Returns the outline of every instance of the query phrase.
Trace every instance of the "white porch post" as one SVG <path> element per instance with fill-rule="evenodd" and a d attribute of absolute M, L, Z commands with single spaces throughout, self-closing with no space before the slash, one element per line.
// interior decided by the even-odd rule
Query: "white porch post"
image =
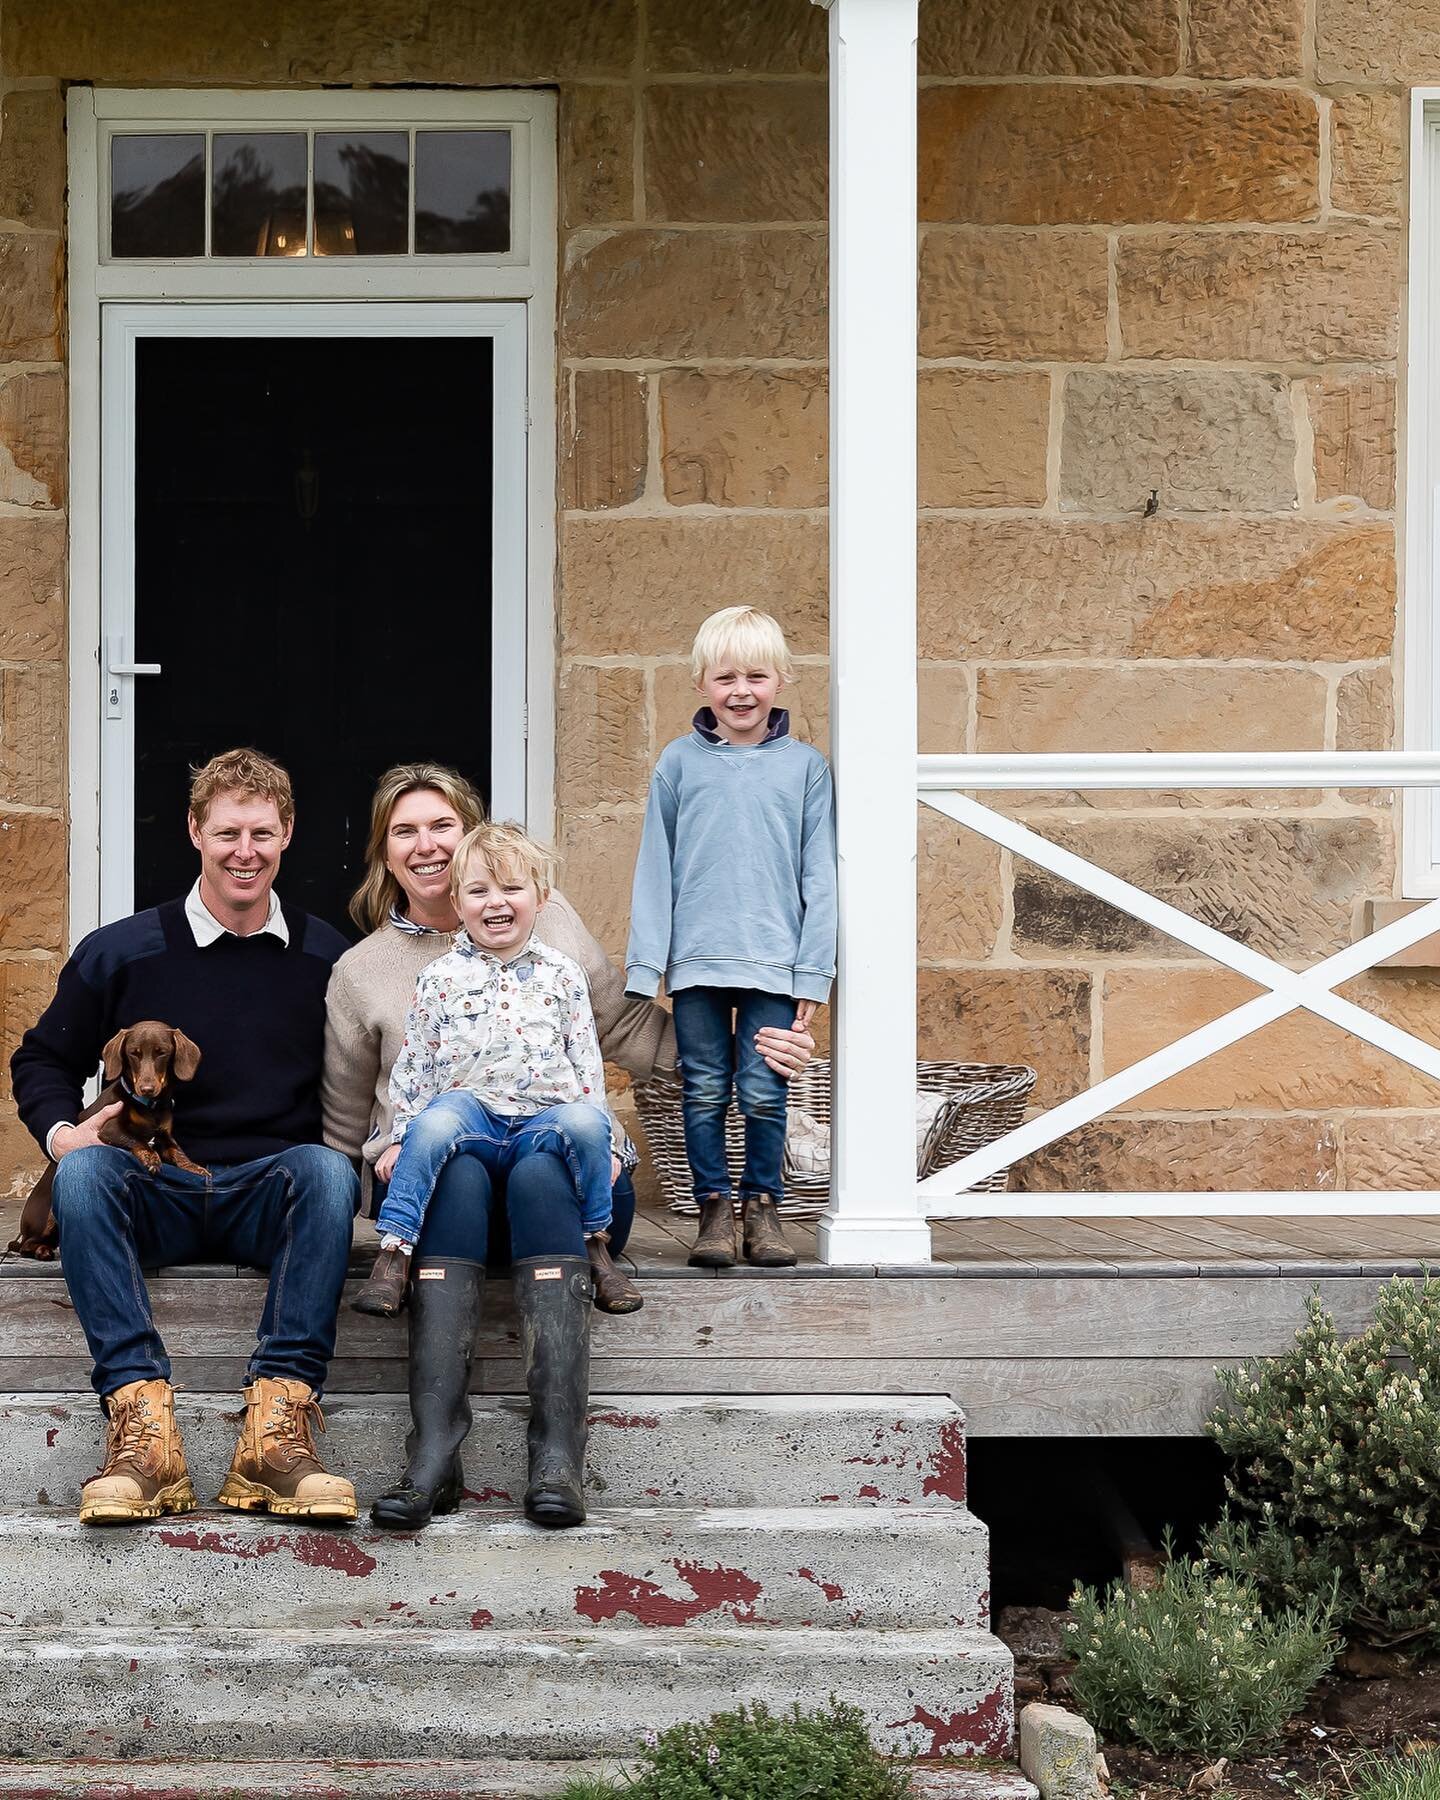
<path fill-rule="evenodd" d="M 830 608 L 832 757 L 836 779 L 840 919 L 831 1203 L 818 1228 L 819 1254 L 828 1263 L 929 1262 L 930 1228 L 916 1208 L 915 1137 L 916 583 L 917 0 L 815 0 L 829 11 L 830 73 Z"/>

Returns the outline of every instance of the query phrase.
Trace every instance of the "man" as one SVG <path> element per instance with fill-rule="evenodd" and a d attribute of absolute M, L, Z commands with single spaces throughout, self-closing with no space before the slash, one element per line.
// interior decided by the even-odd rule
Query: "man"
<path fill-rule="evenodd" d="M 61 973 L 55 998 L 11 1058 L 13 1087 L 22 1120 L 57 1165 L 52 1199 L 65 1278 L 94 1362 L 92 1381 L 108 1416 L 105 1465 L 82 1489 L 81 1523 L 121 1523 L 191 1510 L 196 1502 L 174 1416 L 170 1364 L 153 1319 L 141 1268 L 222 1259 L 269 1269 L 270 1280 L 245 1389 L 246 1409 L 234 1460 L 217 1499 L 230 1508 L 339 1521 L 357 1517 L 353 1485 L 323 1470 L 312 1437 L 346 1272 L 359 1184 L 348 1158 L 321 1145 L 320 1091 L 326 981 L 346 943 L 331 926 L 280 903 L 273 886 L 295 819 L 290 778 L 280 766 L 252 750 L 238 748 L 213 758 L 192 779 L 188 823 L 201 874 L 187 896 L 103 927 L 82 940 Z M 178 1093 L 176 1140 L 208 1177 L 164 1165 L 150 1174 L 130 1152 L 100 1144 L 98 1131 L 117 1104 L 78 1124 L 83 1089 L 113 1033 L 149 1017 L 184 1031 L 202 1051 L 197 1073 Z"/>

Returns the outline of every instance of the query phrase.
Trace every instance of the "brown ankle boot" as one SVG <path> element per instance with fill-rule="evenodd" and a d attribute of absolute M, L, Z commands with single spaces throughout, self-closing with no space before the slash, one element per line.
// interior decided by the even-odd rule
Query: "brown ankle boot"
<path fill-rule="evenodd" d="M 108 1416 L 105 1461 L 102 1470 L 83 1485 L 79 1517 L 81 1525 L 124 1523 L 194 1510 L 197 1504 L 174 1414 L 174 1392 L 168 1381 L 156 1379 L 129 1383 L 112 1392 L 105 1400 Z"/>
<path fill-rule="evenodd" d="M 710 1268 L 732 1267 L 738 1259 L 739 1250 L 733 1205 L 729 1195 L 709 1194 L 702 1198 L 699 1231 L 688 1261 L 691 1266 Z"/>
<path fill-rule="evenodd" d="M 352 1308 L 359 1312 L 386 1317 L 396 1317 L 406 1304 L 412 1258 L 396 1248 L 379 1252 L 366 1280 L 351 1301 Z"/>
<path fill-rule="evenodd" d="M 219 1504 L 239 1511 L 267 1510 L 270 1514 L 349 1522 L 358 1517 L 354 1487 L 347 1479 L 325 1472 L 313 1443 L 312 1424 L 324 1429 L 323 1416 L 310 1388 L 300 1380 L 259 1377 L 245 1388 L 246 1410 L 232 1464 L 217 1498 Z"/>
<path fill-rule="evenodd" d="M 643 1298 L 632 1281 L 616 1267 L 609 1253 L 609 1233 L 601 1232 L 586 1239 L 586 1246 L 591 1269 L 596 1309 L 609 1314 L 630 1314 L 643 1308 Z"/>
<path fill-rule="evenodd" d="M 797 1256 L 786 1240 L 775 1204 L 768 1194 L 747 1196 L 743 1208 L 743 1236 L 745 1257 L 750 1264 L 762 1267 L 791 1267 L 797 1262 Z"/>

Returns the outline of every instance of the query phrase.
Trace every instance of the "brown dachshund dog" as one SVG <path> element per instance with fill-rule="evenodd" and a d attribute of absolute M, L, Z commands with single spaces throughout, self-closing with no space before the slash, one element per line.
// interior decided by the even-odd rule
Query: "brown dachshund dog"
<path fill-rule="evenodd" d="M 189 1081 L 195 1074 L 202 1053 L 186 1034 L 158 1021 L 142 1021 L 115 1034 L 104 1047 L 102 1057 L 107 1086 L 79 1116 L 82 1121 L 119 1101 L 123 1110 L 106 1120 L 99 1130 L 100 1142 L 130 1151 L 149 1172 L 157 1171 L 162 1161 L 193 1174 L 209 1174 L 181 1151 L 173 1136 L 174 1101 L 172 1081 Z M 55 1258 L 58 1233 L 50 1202 L 55 1166 L 51 1163 L 42 1174 L 27 1199 L 21 1215 L 19 1235 L 8 1246 L 9 1251 L 40 1260 Z"/>

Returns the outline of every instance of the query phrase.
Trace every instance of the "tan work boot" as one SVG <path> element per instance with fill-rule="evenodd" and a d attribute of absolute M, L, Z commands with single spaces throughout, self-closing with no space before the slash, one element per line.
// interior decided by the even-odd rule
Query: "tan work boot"
<path fill-rule="evenodd" d="M 258 1377 L 245 1388 L 246 1411 L 232 1464 L 217 1498 L 219 1504 L 240 1511 L 265 1510 L 272 1514 L 344 1522 L 357 1518 L 357 1504 L 352 1483 L 323 1469 L 313 1442 L 312 1423 L 324 1430 L 324 1419 L 308 1385 L 296 1379 Z"/>
<path fill-rule="evenodd" d="M 79 1519 L 82 1525 L 119 1524 L 193 1511 L 197 1504 L 174 1414 L 174 1391 L 167 1381 L 157 1379 L 127 1383 L 105 1398 L 108 1419 L 104 1468 L 83 1485 Z"/>

